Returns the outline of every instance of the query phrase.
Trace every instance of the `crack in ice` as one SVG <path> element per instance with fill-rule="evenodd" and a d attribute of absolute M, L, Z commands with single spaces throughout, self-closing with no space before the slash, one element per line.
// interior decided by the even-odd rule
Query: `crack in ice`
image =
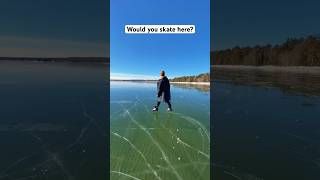
<path fill-rule="evenodd" d="M 118 171 L 111 171 L 109 172 L 118 174 L 131 178 L 135 180 L 142 180 L 138 178 L 128 174 Z"/>
<path fill-rule="evenodd" d="M 173 172 L 179 180 L 182 180 L 181 176 L 178 173 L 174 168 L 167 156 L 159 144 L 153 137 L 148 130 L 145 129 L 144 126 L 143 126 L 134 119 L 131 114 L 126 108 L 125 110 L 126 114 L 127 114 L 132 122 L 133 122 L 146 133 L 151 140 L 156 146 L 160 151 L 162 155 L 163 158 L 170 167 L 171 168 Z"/>
<path fill-rule="evenodd" d="M 177 169 L 184 168 L 189 166 L 200 165 L 208 166 L 211 164 L 208 162 L 194 162 L 190 163 L 185 163 L 173 166 Z M 166 171 L 170 170 L 170 167 L 166 167 L 159 165 L 156 166 L 160 169 L 156 171 L 160 172 Z M 134 173 L 136 175 L 143 175 L 152 173 L 151 171 L 147 170 L 143 171 L 142 171 Z"/>
<path fill-rule="evenodd" d="M 45 163 L 51 160 L 57 165 L 58 165 L 59 168 L 60 166 L 61 171 L 66 175 L 67 179 L 72 180 L 74 179 L 69 172 L 65 167 L 62 160 L 59 158 L 59 154 L 58 153 L 54 153 L 52 152 L 47 148 L 45 146 L 41 138 L 35 134 L 32 134 L 32 136 L 36 139 L 42 144 L 42 148 L 44 149 L 44 153 L 45 151 L 48 155 L 48 156 L 47 160 L 43 162 L 44 164 Z M 42 163 L 38 164 L 41 165 Z"/>
<path fill-rule="evenodd" d="M 170 130 L 169 129 L 170 134 L 176 138 L 178 144 L 179 143 L 180 143 L 185 146 L 193 150 L 194 151 L 195 151 L 209 159 L 210 158 L 209 155 L 200 150 L 197 149 L 183 141 Z"/>
<path fill-rule="evenodd" d="M 28 155 L 21 158 L 15 161 L 5 169 L 5 170 L 0 173 L 1 174 L 3 175 L 0 177 L 1 178 L 8 176 L 6 174 L 9 170 L 17 165 L 33 156 L 34 156 L 35 153 L 30 154 L 32 155 Z"/>
<path fill-rule="evenodd" d="M 170 130 L 168 129 L 169 133 L 176 138 L 177 138 L 177 141 L 191 149 L 201 154 L 207 158 L 209 159 L 210 158 L 209 155 L 200 150 L 197 149 L 188 144 L 183 141 L 178 137 Z M 140 100 L 140 102 L 144 107 L 147 112 L 147 113 L 151 114 L 148 110 L 145 104 L 137 97 L 136 98 L 139 102 Z M 201 131 L 198 132 L 201 134 L 202 138 L 203 137 L 203 133 L 202 135 Z M 162 128 L 163 126 L 166 130 L 168 128 L 166 128 L 162 125 Z"/>
<path fill-rule="evenodd" d="M 225 173 L 237 179 L 242 180 L 242 178 L 228 171 L 224 170 L 224 174 Z"/>
<path fill-rule="evenodd" d="M 161 179 L 157 173 L 152 167 L 150 163 L 148 162 L 146 158 L 143 154 L 130 140 L 125 137 L 122 136 L 117 133 L 115 133 L 111 131 L 112 134 L 124 140 L 129 143 L 132 148 L 142 157 L 145 162 L 147 166 L 152 172 L 157 179 L 161 180 Z"/>
<path fill-rule="evenodd" d="M 196 123 L 202 130 L 205 134 L 207 136 L 209 143 L 210 141 L 210 137 L 208 133 L 206 128 L 198 121 L 191 117 L 183 115 L 183 114 L 171 112 L 174 114 L 179 115 L 181 115 L 179 116 L 186 120 L 190 122 L 192 124 Z"/>

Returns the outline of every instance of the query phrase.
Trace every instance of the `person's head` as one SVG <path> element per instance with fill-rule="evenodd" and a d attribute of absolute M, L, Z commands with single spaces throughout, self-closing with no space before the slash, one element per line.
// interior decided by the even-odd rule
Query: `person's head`
<path fill-rule="evenodd" d="M 163 70 L 160 71 L 160 76 L 165 76 L 165 71 Z"/>

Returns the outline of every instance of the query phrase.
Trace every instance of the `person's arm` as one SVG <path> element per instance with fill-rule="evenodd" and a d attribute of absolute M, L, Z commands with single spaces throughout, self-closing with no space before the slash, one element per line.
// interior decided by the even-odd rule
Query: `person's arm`
<path fill-rule="evenodd" d="M 168 94 L 170 100 L 171 98 L 170 85 L 170 81 L 168 79 Z"/>
<path fill-rule="evenodd" d="M 159 81 L 158 92 L 158 96 L 159 98 L 162 94 L 164 89 L 162 88 L 164 88 L 163 85 L 164 87 L 163 80 L 161 80 Z"/>

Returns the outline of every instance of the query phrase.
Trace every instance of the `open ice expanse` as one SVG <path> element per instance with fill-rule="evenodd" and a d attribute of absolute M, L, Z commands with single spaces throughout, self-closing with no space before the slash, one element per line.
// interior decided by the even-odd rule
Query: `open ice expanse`
<path fill-rule="evenodd" d="M 108 139 L 108 112 L 109 108 L 108 93 L 109 88 L 105 78 L 108 73 L 108 65 L 96 63 L 69 63 L 65 62 L 53 63 L 48 62 L 6 61 L 0 61 L 0 180 L 74 180 L 105 179 L 108 175 L 108 162 L 106 152 L 108 152 L 106 143 Z"/>
<path fill-rule="evenodd" d="M 312 180 L 319 179 L 320 175 L 320 121 L 319 123 L 320 116 L 319 112 L 320 108 L 320 79 L 319 74 L 289 71 L 285 70 L 269 71 L 262 70 L 264 67 L 259 68 L 230 66 L 230 68 L 213 68 L 211 76 L 213 86 L 211 99 L 213 124 L 214 142 L 212 150 L 214 155 L 213 164 L 213 179 L 219 179 L 242 180 L 283 179 L 298 180 L 302 179 L 307 180 Z M 296 67 L 292 67 L 288 69 L 296 69 Z M 277 67 L 273 69 L 282 69 Z"/>
<path fill-rule="evenodd" d="M 210 122 L 209 91 L 205 89 L 182 86 L 171 86 L 172 96 L 173 112 L 166 112 L 166 103 L 162 103 L 158 112 L 151 112 L 156 100 L 156 84 L 150 83 L 111 82 L 111 92 L 110 96 L 111 100 L 110 111 L 111 116 L 110 127 L 110 166 L 110 179 L 190 179 L 209 179 L 210 175 L 210 135 L 209 126 Z"/>

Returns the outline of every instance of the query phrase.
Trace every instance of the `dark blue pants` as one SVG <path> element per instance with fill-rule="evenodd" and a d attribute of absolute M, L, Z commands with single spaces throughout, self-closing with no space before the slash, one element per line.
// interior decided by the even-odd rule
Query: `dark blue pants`
<path fill-rule="evenodd" d="M 168 100 L 164 100 L 165 103 L 167 103 L 169 108 L 171 109 L 171 105 L 170 100 L 166 101 Z M 157 103 L 156 108 L 158 108 L 161 102 L 161 101 L 158 100 Z"/>

